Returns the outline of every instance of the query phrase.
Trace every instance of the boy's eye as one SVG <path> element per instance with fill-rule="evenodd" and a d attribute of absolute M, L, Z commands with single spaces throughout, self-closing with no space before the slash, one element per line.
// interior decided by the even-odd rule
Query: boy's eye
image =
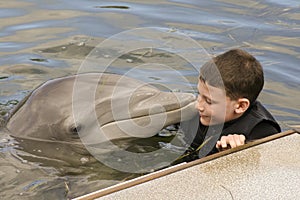
<path fill-rule="evenodd" d="M 208 104 L 212 104 L 211 100 L 206 98 L 206 103 Z"/>

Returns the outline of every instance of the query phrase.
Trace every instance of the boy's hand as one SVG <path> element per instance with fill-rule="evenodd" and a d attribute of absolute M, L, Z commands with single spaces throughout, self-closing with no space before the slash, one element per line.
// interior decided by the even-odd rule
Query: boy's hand
<path fill-rule="evenodd" d="M 227 136 L 222 136 L 220 140 L 216 142 L 216 148 L 218 148 L 220 150 L 230 148 L 234 148 L 238 146 L 240 146 L 244 144 L 246 139 L 244 135 L 240 134 L 241 135 L 236 134 L 232 135 L 230 134 Z"/>

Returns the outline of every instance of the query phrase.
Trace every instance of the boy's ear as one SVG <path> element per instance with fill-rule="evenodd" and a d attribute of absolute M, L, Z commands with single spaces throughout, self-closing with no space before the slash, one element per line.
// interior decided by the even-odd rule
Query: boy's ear
<path fill-rule="evenodd" d="M 250 105 L 250 101 L 246 98 L 239 98 L 237 101 L 236 108 L 235 106 L 235 111 L 237 114 L 241 114 L 245 112 L 249 107 Z"/>

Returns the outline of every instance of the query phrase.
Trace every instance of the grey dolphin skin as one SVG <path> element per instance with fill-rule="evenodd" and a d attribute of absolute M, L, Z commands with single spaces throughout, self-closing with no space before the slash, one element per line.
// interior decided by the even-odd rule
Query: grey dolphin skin
<path fill-rule="evenodd" d="M 56 142 L 72 144 L 84 142 L 89 143 L 99 143 L 118 138 L 135 137 L 151 137 L 164 127 L 181 121 L 190 119 L 197 113 L 195 107 L 195 98 L 193 94 L 185 93 L 163 92 L 152 86 L 143 82 L 124 76 L 114 74 L 98 73 L 86 73 L 88 74 L 75 75 L 56 79 L 48 81 L 36 89 L 22 102 L 15 108 L 8 119 L 6 126 L 11 135 L 19 138 L 43 141 L 48 142 Z"/>

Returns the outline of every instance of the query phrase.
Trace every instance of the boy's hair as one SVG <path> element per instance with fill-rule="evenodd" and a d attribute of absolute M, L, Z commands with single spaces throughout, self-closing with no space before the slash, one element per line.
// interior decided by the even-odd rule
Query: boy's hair
<path fill-rule="evenodd" d="M 215 57 L 203 65 L 200 70 L 200 80 L 214 87 L 224 88 L 226 92 L 226 96 L 230 97 L 232 100 L 236 100 L 239 98 L 246 98 L 252 103 L 255 101 L 262 89 L 264 84 L 264 79 L 263 70 L 261 64 L 251 55 L 245 51 L 238 49 L 233 49 Z"/>

